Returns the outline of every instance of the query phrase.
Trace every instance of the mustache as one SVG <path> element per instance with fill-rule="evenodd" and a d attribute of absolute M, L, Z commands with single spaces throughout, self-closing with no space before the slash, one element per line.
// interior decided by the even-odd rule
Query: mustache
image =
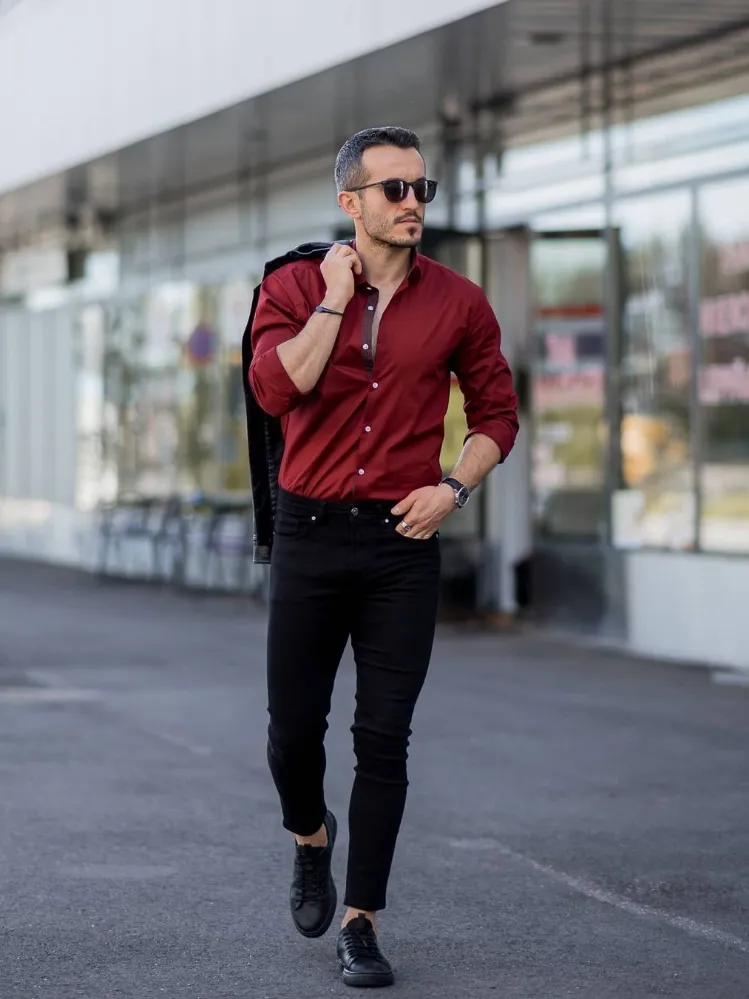
<path fill-rule="evenodd" d="M 395 219 L 396 223 L 411 221 L 419 223 L 423 222 L 422 216 L 411 213 L 401 216 Z"/>

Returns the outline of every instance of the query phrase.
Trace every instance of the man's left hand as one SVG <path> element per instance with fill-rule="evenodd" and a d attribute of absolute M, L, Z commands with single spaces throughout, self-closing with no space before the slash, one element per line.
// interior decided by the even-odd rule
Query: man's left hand
<path fill-rule="evenodd" d="M 397 528 L 398 532 L 411 539 L 418 540 L 426 540 L 432 536 L 455 508 L 455 493 L 450 485 L 440 484 L 441 485 L 423 487 L 412 492 L 391 510 L 395 516 L 402 518 Z"/>

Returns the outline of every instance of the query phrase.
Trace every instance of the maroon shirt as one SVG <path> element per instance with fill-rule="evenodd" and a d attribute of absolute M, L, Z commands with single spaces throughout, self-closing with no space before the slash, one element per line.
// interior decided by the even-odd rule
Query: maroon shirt
<path fill-rule="evenodd" d="M 269 415 L 282 417 L 285 445 L 278 483 L 287 491 L 322 500 L 398 500 L 416 488 L 438 484 L 442 476 L 440 462 L 452 370 L 457 376 L 464 398 L 469 436 L 480 432 L 497 443 L 504 461 L 513 446 L 518 427 L 517 402 L 510 371 L 500 347 L 500 326 L 480 287 L 433 260 L 415 253 L 412 267 L 381 317 L 374 360 L 372 356 L 372 326 L 379 292 L 357 275 L 355 294 L 346 308 L 331 357 L 312 392 L 301 394 L 278 358 L 276 347 L 301 331 L 327 292 L 318 260 L 291 262 L 271 274 L 263 283 L 252 331 L 253 357 L 248 377 L 258 402 Z"/>

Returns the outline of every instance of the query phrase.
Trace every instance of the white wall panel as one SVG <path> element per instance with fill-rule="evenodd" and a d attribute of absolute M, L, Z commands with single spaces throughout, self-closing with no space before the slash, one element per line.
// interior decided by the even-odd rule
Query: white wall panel
<path fill-rule="evenodd" d="M 71 310 L 67 309 L 34 313 L 5 309 L 0 311 L 0 513 L 0 552 L 73 563 L 79 562 L 78 539 L 83 522 L 73 506 L 76 450 L 74 413 L 75 381 L 74 333 Z"/>
<path fill-rule="evenodd" d="M 649 552 L 634 552 L 627 555 L 626 586 L 629 633 L 629 643 L 634 650 L 645 654 L 701 663 L 749 668 L 749 644 L 747 640 L 747 602 L 749 598 L 749 562 L 748 558 Z"/>
<path fill-rule="evenodd" d="M 54 498 L 48 494 L 49 484 L 47 480 L 51 453 L 51 438 L 54 432 L 54 401 L 48 390 L 48 369 L 54 369 L 54 344 L 49 335 L 51 314 L 44 312 L 30 314 L 27 335 L 28 359 L 28 380 L 24 387 L 22 402 L 23 417 L 28 429 L 28 485 L 24 496 L 36 500 Z"/>
<path fill-rule="evenodd" d="M 47 498 L 70 508 L 74 506 L 76 483 L 76 360 L 75 347 L 76 333 L 73 309 L 63 309 L 50 313 L 49 348 L 52 364 L 47 366 L 45 373 L 49 387 L 50 394 L 54 401 L 54 426 L 50 438 L 52 452 L 49 457 L 50 474 Z"/>
<path fill-rule="evenodd" d="M 314 73 L 494 5 L 498 0 L 431 0 L 426 4 L 381 0 L 374 6 L 355 0 L 282 0 L 271 4 L 231 0 L 25 0 L 0 20 L 0 118 L 5 136 L 12 136 L 0 159 L 0 191 L 7 190 Z"/>
<path fill-rule="evenodd" d="M 5 475 L 4 482 L 5 495 L 18 498 L 28 497 L 29 487 L 29 470 L 28 463 L 30 446 L 28 421 L 26 417 L 27 409 L 29 354 L 28 327 L 28 315 L 15 310 L 7 310 L 2 318 L 6 338 L 4 384 Z"/>
<path fill-rule="evenodd" d="M 75 387 L 72 315 L 69 309 L 32 313 L 10 309 L 0 312 L 0 412 L 3 420 L 0 453 L 0 491 L 3 498 L 72 504 L 74 495 L 75 431 L 74 399 Z"/>
<path fill-rule="evenodd" d="M 8 484 L 8 423 L 9 359 L 8 355 L 9 347 L 9 337 L 7 327 L 7 312 L 0 309 L 0 498 L 7 494 Z"/>

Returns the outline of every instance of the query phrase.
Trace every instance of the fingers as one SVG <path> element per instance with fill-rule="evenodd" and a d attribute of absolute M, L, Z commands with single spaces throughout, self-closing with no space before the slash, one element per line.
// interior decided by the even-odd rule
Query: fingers
<path fill-rule="evenodd" d="M 409 537 L 421 527 L 416 527 L 412 519 L 408 516 L 403 516 L 403 518 L 396 527 L 396 531 L 401 534 Z"/>
<path fill-rule="evenodd" d="M 416 533 L 409 533 L 408 537 L 414 540 L 421 541 L 427 540 L 432 537 L 433 532 L 429 529 L 425 529 L 421 531 Z"/>
<path fill-rule="evenodd" d="M 396 529 L 400 533 L 405 536 L 412 537 L 422 532 L 426 525 L 427 519 L 420 508 L 418 490 L 409 494 L 391 510 L 394 515 L 402 518 Z"/>
<path fill-rule="evenodd" d="M 401 534 L 411 540 L 421 541 L 430 539 L 434 532 L 429 526 L 413 526 L 406 521 L 400 523 L 396 529 Z"/>
<path fill-rule="evenodd" d="M 327 256 L 331 259 L 338 258 L 347 262 L 352 268 L 355 273 L 362 274 L 362 264 L 361 259 L 354 249 L 347 244 L 335 243 L 328 252 Z"/>
<path fill-rule="evenodd" d="M 419 518 L 412 521 L 409 516 L 405 516 L 396 527 L 396 531 L 404 536 L 414 540 L 426 540 L 431 537 L 435 529 L 430 522 Z"/>
<path fill-rule="evenodd" d="M 415 500 L 415 494 L 412 492 L 396 505 L 391 511 L 394 516 L 402 516 L 410 510 Z"/>
<path fill-rule="evenodd" d="M 338 244 L 341 252 L 337 255 L 345 260 L 356 274 L 361 274 L 363 269 L 361 259 L 356 251 L 352 247 L 344 245 Z"/>
<path fill-rule="evenodd" d="M 423 487 L 412 492 L 392 508 L 391 512 L 397 517 L 402 518 L 396 528 L 397 532 L 411 539 L 418 540 L 427 540 L 436 533 L 445 516 L 443 499 L 435 500 L 438 491 L 433 487 Z"/>

